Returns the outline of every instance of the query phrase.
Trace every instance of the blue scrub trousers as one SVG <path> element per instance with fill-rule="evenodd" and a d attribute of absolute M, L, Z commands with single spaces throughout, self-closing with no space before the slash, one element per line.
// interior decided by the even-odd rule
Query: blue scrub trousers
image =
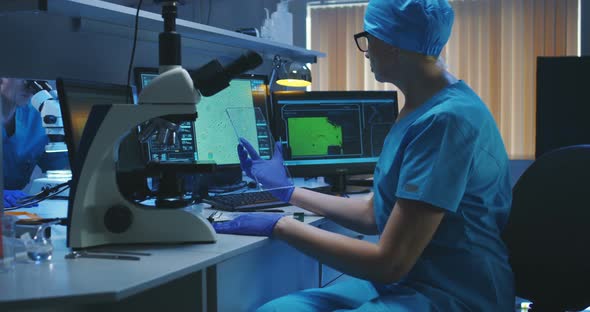
<path fill-rule="evenodd" d="M 380 295 L 371 283 L 360 279 L 351 279 L 323 288 L 317 288 L 304 290 L 270 301 L 259 308 L 257 312 L 287 311 L 285 312 L 298 311 L 304 312 L 311 311 L 316 311 L 320 312 L 331 311 L 355 311 L 378 312 L 382 311 L 393 312 L 433 311 L 429 300 L 424 296 L 411 289 L 405 289 L 401 287 L 393 294 L 384 293 Z"/>

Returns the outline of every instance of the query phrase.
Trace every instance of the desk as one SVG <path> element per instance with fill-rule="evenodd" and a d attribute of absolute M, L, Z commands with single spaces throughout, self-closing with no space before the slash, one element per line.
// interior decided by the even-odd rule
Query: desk
<path fill-rule="evenodd" d="M 141 246 L 133 246 L 126 249 L 150 252 L 152 256 L 142 256 L 140 261 L 124 261 L 89 259 L 65 260 L 64 255 L 70 251 L 65 247 L 66 227 L 56 226 L 51 237 L 55 247 L 53 258 L 50 263 L 36 264 L 18 261 L 14 272 L 0 273 L 0 311 L 209 311 L 251 311 L 269 300 L 301 289 L 322 286 L 332 281 L 339 274 L 280 241 L 261 237 L 230 235 L 218 235 L 216 244 L 200 244 Z M 54 200 L 43 203 L 38 207 L 27 210 L 45 217 L 66 216 L 66 200 Z M 354 232 L 344 231 L 333 223 L 316 216 L 306 216 L 305 222 L 328 230 L 355 236 Z M 301 211 L 298 207 L 282 207 L 288 212 Z M 375 241 L 376 236 L 362 238 Z"/>
<path fill-rule="evenodd" d="M 168 309 L 175 311 L 248 311 L 273 298 L 301 289 L 318 286 L 319 274 L 319 263 L 282 242 L 264 237 L 229 235 L 218 235 L 216 244 L 199 244 L 131 246 L 126 249 L 150 252 L 152 256 L 142 256 L 140 261 L 89 259 L 65 260 L 64 255 L 69 252 L 65 245 L 65 227 L 58 226 L 53 232 L 52 240 L 55 247 L 52 262 L 39 264 L 29 263 L 23 259 L 17 262 L 15 271 L 0 274 L 0 311 L 120 311 L 134 309 L 157 311 Z M 41 203 L 39 207 L 27 210 L 45 217 L 66 216 L 67 200 L 53 200 Z M 318 225 L 326 221 L 320 217 L 306 216 L 306 223 Z M 300 210 L 295 207 L 285 207 L 286 211 Z"/>

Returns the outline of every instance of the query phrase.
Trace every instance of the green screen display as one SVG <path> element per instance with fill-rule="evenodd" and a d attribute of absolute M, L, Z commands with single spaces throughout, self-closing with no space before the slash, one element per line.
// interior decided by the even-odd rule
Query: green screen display
<path fill-rule="evenodd" d="M 342 126 L 331 124 L 327 117 L 298 117 L 298 118 L 288 118 L 288 131 L 292 157 L 319 156 L 334 154 L 334 150 L 342 151 Z"/>

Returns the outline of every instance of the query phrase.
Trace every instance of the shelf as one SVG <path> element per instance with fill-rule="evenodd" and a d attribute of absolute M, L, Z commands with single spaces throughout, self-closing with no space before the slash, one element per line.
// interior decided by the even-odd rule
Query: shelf
<path fill-rule="evenodd" d="M 71 20 L 71 31 L 98 35 L 112 35 L 132 39 L 136 10 L 132 8 L 100 0 L 18 0 L 8 4 L 0 4 L 0 15 L 20 14 L 28 18 L 43 18 L 40 16 L 46 14 L 56 17 L 65 17 Z M 207 55 L 229 58 L 235 58 L 247 50 L 253 50 L 263 55 L 266 60 L 270 60 L 276 55 L 280 55 L 285 58 L 308 63 L 315 63 L 318 57 L 325 57 L 324 53 L 305 49 L 239 33 L 184 20 L 177 19 L 177 31 L 182 35 L 183 47 L 195 48 Z M 161 15 L 141 10 L 139 24 L 138 40 L 157 42 L 157 35 L 163 30 L 163 21 Z"/>

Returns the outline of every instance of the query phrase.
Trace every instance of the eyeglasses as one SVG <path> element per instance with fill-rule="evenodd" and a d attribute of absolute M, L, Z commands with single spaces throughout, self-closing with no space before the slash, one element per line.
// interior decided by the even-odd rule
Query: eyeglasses
<path fill-rule="evenodd" d="M 358 48 L 361 52 L 367 52 L 368 50 L 368 37 L 369 33 L 367 31 L 363 31 L 354 35 L 354 39 L 356 44 Z"/>

